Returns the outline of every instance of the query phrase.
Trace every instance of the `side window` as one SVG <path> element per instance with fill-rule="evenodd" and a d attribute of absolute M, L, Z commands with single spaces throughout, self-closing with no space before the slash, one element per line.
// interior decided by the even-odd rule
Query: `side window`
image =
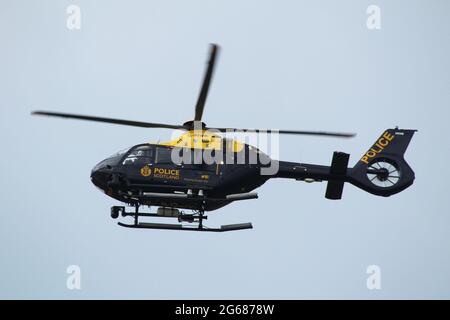
<path fill-rule="evenodd" d="M 138 147 L 134 150 L 127 156 L 123 162 L 123 165 L 131 165 L 138 164 L 138 165 L 151 163 L 153 161 L 154 155 L 154 148 L 153 148 L 149 146 L 141 146 L 139 147 Z"/>
<path fill-rule="evenodd" d="M 171 148 L 159 147 L 156 150 L 156 156 L 155 163 L 158 164 L 173 164 L 171 154 L 172 150 Z"/>

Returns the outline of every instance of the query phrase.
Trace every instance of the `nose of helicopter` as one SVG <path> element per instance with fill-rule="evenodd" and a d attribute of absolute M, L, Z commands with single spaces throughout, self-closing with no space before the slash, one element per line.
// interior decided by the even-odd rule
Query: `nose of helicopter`
<path fill-rule="evenodd" d="M 111 171 L 112 167 L 108 165 L 103 165 L 100 163 L 93 168 L 91 172 L 91 176 L 90 177 L 93 184 L 99 188 L 105 191 L 107 187 L 111 177 Z"/>

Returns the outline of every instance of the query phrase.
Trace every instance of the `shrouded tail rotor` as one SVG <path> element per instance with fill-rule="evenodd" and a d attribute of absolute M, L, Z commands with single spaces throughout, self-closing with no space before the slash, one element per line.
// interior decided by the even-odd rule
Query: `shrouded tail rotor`
<path fill-rule="evenodd" d="M 367 172 L 367 176 L 370 182 L 379 187 L 383 188 L 387 188 L 395 186 L 400 180 L 401 176 L 401 172 L 397 164 L 393 161 L 387 158 L 381 158 L 372 162 L 368 167 Z"/>
<path fill-rule="evenodd" d="M 387 129 L 377 140 L 373 145 L 361 158 L 356 165 L 347 172 L 349 182 L 373 194 L 384 196 L 389 196 L 397 193 L 412 185 L 415 175 L 413 171 L 404 158 L 404 154 L 416 130 L 396 129 Z"/>

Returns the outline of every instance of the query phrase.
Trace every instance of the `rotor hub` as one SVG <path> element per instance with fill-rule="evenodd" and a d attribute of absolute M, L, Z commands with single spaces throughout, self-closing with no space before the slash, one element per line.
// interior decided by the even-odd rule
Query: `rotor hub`
<path fill-rule="evenodd" d="M 187 127 L 190 130 L 195 130 L 193 129 L 202 130 L 206 129 L 206 124 L 203 122 L 201 121 L 191 120 L 184 123 L 183 126 Z"/>
<path fill-rule="evenodd" d="M 377 178 L 381 181 L 385 181 L 388 180 L 389 176 L 389 170 L 386 168 L 381 168 L 377 174 Z"/>

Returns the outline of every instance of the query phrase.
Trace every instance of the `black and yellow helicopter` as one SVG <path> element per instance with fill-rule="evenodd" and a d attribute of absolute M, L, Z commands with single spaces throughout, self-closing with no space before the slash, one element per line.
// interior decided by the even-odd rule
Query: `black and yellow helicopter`
<path fill-rule="evenodd" d="M 251 145 L 223 137 L 223 133 L 239 131 L 240 132 L 313 135 L 339 137 L 351 137 L 355 134 L 314 131 L 276 130 L 251 130 L 209 127 L 201 121 L 219 47 L 211 44 L 209 60 L 196 106 L 194 119 L 181 125 L 144 122 L 43 111 L 33 111 L 32 115 L 40 115 L 101 122 L 147 128 L 166 128 L 187 131 L 174 141 L 156 144 L 146 143 L 137 145 L 115 154 L 96 165 L 90 174 L 93 184 L 115 199 L 134 207 L 131 212 L 127 212 L 124 206 L 112 206 L 111 215 L 115 220 L 120 215 L 134 218 L 133 224 L 117 223 L 121 226 L 133 228 L 159 229 L 220 232 L 253 228 L 251 223 L 225 225 L 218 228 L 209 228 L 204 226 L 205 212 L 215 210 L 236 201 L 258 198 L 253 191 L 271 178 L 289 178 L 307 182 L 328 181 L 325 196 L 329 199 L 341 199 L 344 183 L 348 182 L 372 194 L 386 197 L 397 193 L 412 185 L 415 176 L 413 171 L 404 159 L 404 154 L 416 130 L 395 129 L 386 129 L 372 146 L 361 158 L 354 167 L 347 167 L 350 155 L 342 152 L 334 152 L 330 166 L 307 164 L 273 160 L 266 154 Z M 171 224 L 140 222 L 139 217 L 164 217 L 177 219 L 179 223 Z M 271 174 L 261 174 L 261 170 L 276 164 L 277 171 Z M 148 213 L 138 210 L 143 206 L 157 206 L 156 212 Z M 206 152 L 214 161 L 206 161 Z M 190 210 L 189 214 L 183 210 Z"/>

